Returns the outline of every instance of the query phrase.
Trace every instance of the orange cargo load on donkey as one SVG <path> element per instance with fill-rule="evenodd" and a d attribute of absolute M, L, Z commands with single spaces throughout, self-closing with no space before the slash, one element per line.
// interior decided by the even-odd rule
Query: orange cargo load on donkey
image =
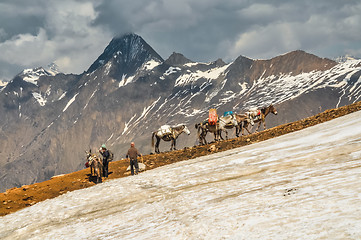
<path fill-rule="evenodd" d="M 218 120 L 218 117 L 216 109 L 210 109 L 209 112 L 209 117 L 208 121 L 210 125 L 216 125 Z"/>

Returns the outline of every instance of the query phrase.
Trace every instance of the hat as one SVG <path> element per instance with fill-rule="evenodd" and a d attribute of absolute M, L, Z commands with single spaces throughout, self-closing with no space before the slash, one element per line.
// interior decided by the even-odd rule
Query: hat
<path fill-rule="evenodd" d="M 101 148 L 102 148 L 106 149 L 106 145 L 104 144 L 102 144 Z"/>

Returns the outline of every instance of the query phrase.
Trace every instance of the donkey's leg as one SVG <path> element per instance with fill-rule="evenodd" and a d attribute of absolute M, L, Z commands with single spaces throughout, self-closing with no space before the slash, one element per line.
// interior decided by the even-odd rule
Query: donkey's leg
<path fill-rule="evenodd" d="M 204 144 L 207 145 L 208 143 L 206 139 L 207 132 L 205 132 L 205 134 L 203 136 Z"/>
<path fill-rule="evenodd" d="M 99 172 L 98 179 L 99 182 L 102 182 L 102 177 L 103 175 L 102 171 L 103 173 L 103 169 L 101 168 L 99 168 Z"/>
<path fill-rule="evenodd" d="M 213 131 L 214 137 L 214 141 L 218 141 L 218 135 L 216 130 L 214 133 Z"/>
<path fill-rule="evenodd" d="M 203 136 L 202 134 L 202 145 L 207 145 L 206 135 L 207 136 L 205 133 Z"/>
<path fill-rule="evenodd" d="M 98 165 L 98 167 L 97 167 L 99 170 L 99 174 L 100 180 L 102 178 L 104 174 L 103 175 L 104 168 L 102 163 L 100 161 L 102 160 L 99 160 Z"/>
<path fill-rule="evenodd" d="M 173 140 L 172 138 L 171 143 L 170 151 L 172 151 L 175 144 L 174 142 L 174 138 Z"/>
<path fill-rule="evenodd" d="M 207 145 L 208 144 L 206 138 L 208 132 L 205 128 L 202 133 L 202 138 L 204 142 L 204 145 Z"/>
<path fill-rule="evenodd" d="M 258 124 L 258 126 L 256 130 L 257 133 L 261 125 L 261 120 Z"/>
<path fill-rule="evenodd" d="M 100 170 L 101 169 L 97 168 L 96 179 L 97 179 L 96 182 L 99 183 L 100 181 Z"/>
<path fill-rule="evenodd" d="M 224 140 L 222 136 L 222 129 L 221 129 L 217 131 L 219 136 L 218 139 L 219 140 Z M 227 133 L 226 130 L 225 132 Z M 226 133 L 226 135 L 227 135 L 227 134 Z"/>
<path fill-rule="evenodd" d="M 160 141 L 161 139 L 157 136 L 156 135 L 157 141 L 155 147 L 155 151 L 156 153 L 160 153 L 159 148 Z"/>
<path fill-rule="evenodd" d="M 199 134 L 199 143 L 200 145 L 204 145 L 204 137 L 203 132 L 200 136 Z"/>
<path fill-rule="evenodd" d="M 173 149 L 176 150 L 177 150 L 176 147 L 176 139 L 174 139 L 173 142 Z"/>
<path fill-rule="evenodd" d="M 249 125 L 247 121 L 246 124 L 245 122 L 242 128 L 242 134 L 245 135 L 244 133 L 244 129 L 247 129 L 245 130 L 249 133 L 247 134 L 251 134 L 251 133 L 248 128 Z"/>
<path fill-rule="evenodd" d="M 96 179 L 96 183 L 99 183 L 99 178 L 100 172 L 99 167 L 96 167 L 94 170 Z"/>
<path fill-rule="evenodd" d="M 207 144 L 206 138 L 207 132 L 207 131 L 203 129 L 200 135 L 199 136 L 199 140 L 201 145 Z"/>
<path fill-rule="evenodd" d="M 241 137 L 243 134 L 244 128 L 243 130 L 244 126 L 244 124 L 245 123 L 241 122 L 236 126 L 236 135 L 238 138 L 241 132 Z"/>

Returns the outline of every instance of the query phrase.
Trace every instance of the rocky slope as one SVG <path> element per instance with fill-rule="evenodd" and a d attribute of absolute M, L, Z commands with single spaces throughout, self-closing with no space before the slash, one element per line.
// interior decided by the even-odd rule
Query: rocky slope
<path fill-rule="evenodd" d="M 49 74 L 38 74 L 34 81 L 23 75 L 16 76 L 0 93 L 0 190 L 46 180 L 55 175 L 72 172 L 84 168 L 84 151 L 91 148 L 95 150 L 104 142 L 119 158 L 123 157 L 130 141 L 135 141 L 140 150 L 145 154 L 154 150 L 150 147 L 151 133 L 164 124 L 172 125 L 185 123 L 192 132 L 190 136 L 180 135 L 177 148 L 189 147 L 198 144 L 193 125 L 206 118 L 209 108 L 217 108 L 219 113 L 230 110 L 241 112 L 250 108 L 274 104 L 280 114 L 267 117 L 267 126 L 270 127 L 291 122 L 314 115 L 327 109 L 347 105 L 359 100 L 361 88 L 361 61 L 352 59 L 339 63 L 300 51 L 295 51 L 267 60 L 254 60 L 241 56 L 231 63 L 225 63 L 221 59 L 208 63 L 199 63 L 188 59 L 179 53 L 174 53 L 164 61 L 140 36 L 130 34 L 113 39 L 105 49 L 103 54 L 81 75 Z M 161 142 L 161 151 L 169 149 L 169 143 Z"/>

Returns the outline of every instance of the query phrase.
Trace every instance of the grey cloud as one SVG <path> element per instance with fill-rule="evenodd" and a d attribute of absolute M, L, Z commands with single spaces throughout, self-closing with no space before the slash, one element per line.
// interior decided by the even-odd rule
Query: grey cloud
<path fill-rule="evenodd" d="M 217 48 L 217 44 L 226 45 L 230 38 L 234 38 L 240 30 L 242 25 L 237 23 L 239 18 L 235 13 L 237 9 L 241 8 L 243 4 L 235 1 L 160 1 L 144 2 L 140 4 L 138 2 L 133 5 L 133 1 L 104 1 L 97 9 L 99 16 L 94 23 L 96 25 L 105 25 L 115 33 L 135 32 L 141 35 L 165 58 L 169 56 L 174 50 L 182 53 L 194 60 L 203 60 L 215 59 L 222 56 L 222 50 Z"/>
<path fill-rule="evenodd" d="M 17 74 L 24 70 L 25 66 L 17 64 L 12 64 L 6 61 L 0 60 L 0 80 L 4 81 L 8 81 Z"/>
<path fill-rule="evenodd" d="M 210 61 L 220 57 L 230 61 L 242 54 L 255 58 L 269 58 L 298 48 L 332 58 L 336 54 L 345 54 L 344 50 L 339 48 L 341 45 L 350 47 L 358 44 L 351 44 L 346 39 L 351 38 L 351 43 L 359 40 L 358 31 L 349 31 L 349 28 L 360 28 L 359 2 L 355 1 L 279 1 L 274 0 L 270 1 L 211 1 L 164 1 L 140 2 L 111 0 L 105 1 L 96 9 L 100 14 L 93 24 L 105 26 L 114 33 L 135 32 L 141 35 L 165 58 L 175 51 L 181 52 L 191 59 L 201 61 Z M 338 49 L 330 52 L 333 46 Z"/>
<path fill-rule="evenodd" d="M 99 28 L 91 26 L 91 22 L 95 19 L 96 15 L 93 3 L 86 1 L 75 1 L 71 0 L 57 1 L 37 0 L 39 1 L 22 1 L 8 1 L 0 5 L 1 9 L 0 36 L 2 40 L 0 42 L 0 62 L 6 62 L 12 66 L 15 65 L 30 68 L 41 66 L 45 66 L 54 61 L 59 65 L 62 71 L 69 73 L 80 73 L 87 69 L 90 65 L 97 57 L 105 46 L 110 40 L 112 36 L 108 33 Z M 0 78 L 12 78 L 18 71 L 9 76 L 9 65 L 0 63 Z M 41 19 L 32 22 L 31 19 Z"/>
<path fill-rule="evenodd" d="M 142 36 L 163 58 L 167 58 L 173 51 L 180 52 L 192 60 L 208 62 L 221 58 L 229 62 L 240 55 L 256 58 L 269 58 L 297 49 L 301 49 L 323 57 L 333 57 L 346 54 L 361 55 L 361 37 L 359 33 L 361 26 L 361 2 L 356 0 L 342 1 L 334 0 L 304 1 L 292 0 L 288 1 L 274 0 L 197 0 L 141 0 L 137 1 L 125 0 L 68 0 L 58 1 L 54 0 L 14 1 L 9 0 L 0 3 L 0 61 L 12 65 L 31 67 L 47 64 L 52 61 L 57 61 L 63 71 L 68 72 L 79 73 L 87 69 L 90 65 L 102 52 L 113 36 L 130 32 L 134 32 Z M 8 69 L 0 62 L 0 79 Z"/>
<path fill-rule="evenodd" d="M 39 7 L 41 6 L 40 1 L 6 1 L 0 4 L 0 29 L 2 29 L 2 33 L 0 36 L 0 43 L 10 39 L 19 34 L 28 33 L 34 35 L 36 35 L 40 28 L 44 26 L 45 17 L 44 15 L 43 8 Z M 21 3 L 21 5 L 17 4 Z"/>

